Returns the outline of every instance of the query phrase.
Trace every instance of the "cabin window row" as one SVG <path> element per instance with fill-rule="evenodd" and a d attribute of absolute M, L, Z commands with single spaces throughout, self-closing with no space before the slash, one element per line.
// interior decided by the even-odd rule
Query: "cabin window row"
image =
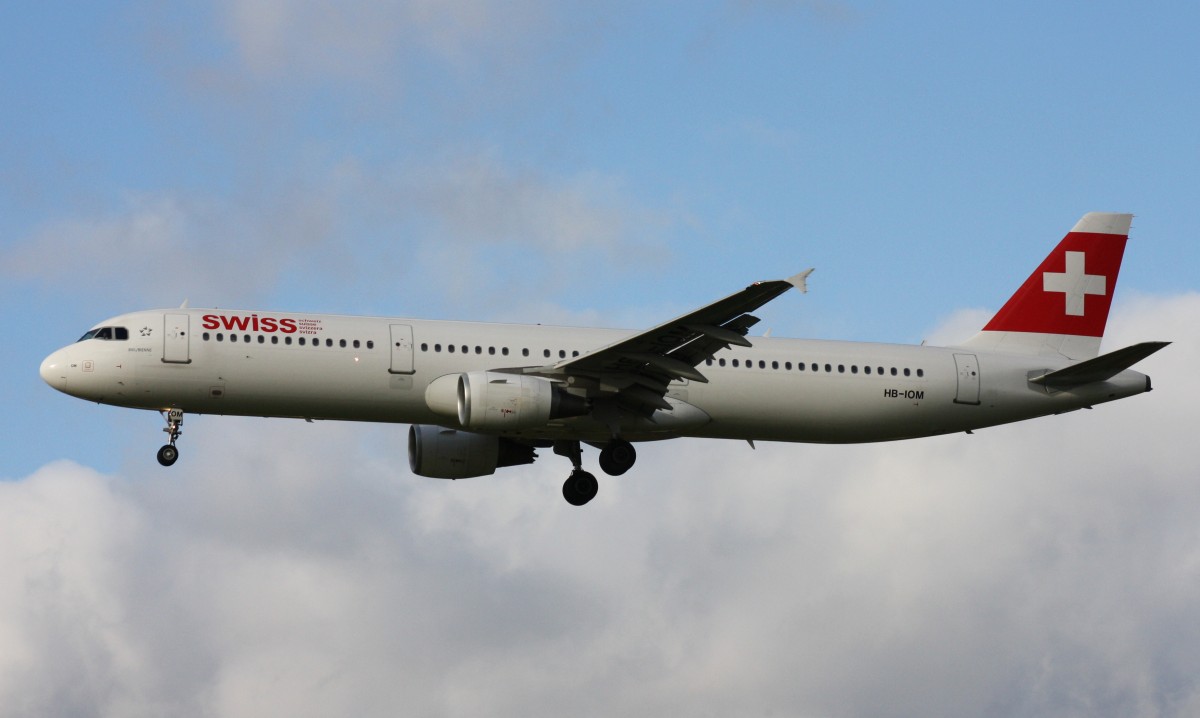
<path fill-rule="evenodd" d="M 461 345 L 434 343 L 435 344 L 423 343 L 419 346 L 422 352 L 432 351 L 436 353 L 444 352 L 449 353 L 472 354 L 472 347 L 468 345 Z M 483 354 L 509 356 L 511 350 L 507 347 L 501 347 L 474 345 L 473 354 L 479 355 Z M 560 349 L 556 352 L 559 359 L 566 359 L 569 351 Z M 552 358 L 554 352 L 549 349 L 543 349 L 542 353 L 545 358 Z M 528 358 L 531 354 L 530 348 L 521 348 L 521 356 Z M 578 357 L 581 353 L 577 350 L 571 350 L 570 357 Z"/>
<path fill-rule="evenodd" d="M 249 334 L 239 335 L 232 333 L 227 336 L 223 333 L 219 332 L 214 335 L 204 331 L 201 338 L 205 341 L 211 341 L 224 342 L 227 337 L 229 342 L 234 343 L 238 342 L 251 343 L 256 339 L 258 344 L 266 344 L 292 346 L 293 345 L 319 347 L 324 346 L 330 348 L 336 347 L 360 349 L 365 345 L 365 349 L 373 349 L 375 343 L 371 340 L 363 341 L 356 339 L 351 340 L 343 339 L 335 340 L 331 338 L 321 339 L 317 337 L 298 337 L 273 335 L 269 337 L 261 334 L 253 336 Z"/>
<path fill-rule="evenodd" d="M 812 362 L 795 362 L 795 371 L 804 371 L 845 374 L 845 373 L 870 375 L 887 376 L 924 377 L 924 371 L 920 367 L 914 370 L 907 367 L 901 368 L 863 365 L 865 366 Z M 715 359 L 711 358 L 705 361 L 708 366 L 716 365 L 722 367 L 731 366 L 735 368 L 743 367 L 755 369 L 756 363 L 752 360 L 727 359 L 723 358 Z M 769 368 L 776 370 L 783 369 L 789 371 L 793 370 L 793 363 L 789 361 L 781 362 L 774 360 L 769 362 Z M 768 362 L 760 359 L 757 363 L 757 369 L 768 369 Z"/>

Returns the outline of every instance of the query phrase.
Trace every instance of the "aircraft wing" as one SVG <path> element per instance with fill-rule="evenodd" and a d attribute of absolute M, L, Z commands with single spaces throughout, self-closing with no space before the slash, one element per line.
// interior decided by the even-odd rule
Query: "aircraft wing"
<path fill-rule="evenodd" d="M 708 381 L 696 367 L 719 351 L 733 345 L 751 346 L 745 335 L 758 319 L 749 313 L 794 287 L 806 292 L 806 278 L 814 270 L 810 269 L 787 279 L 758 282 L 736 293 L 650 329 L 633 335 L 581 356 L 561 361 L 551 367 L 542 367 L 535 372 L 549 376 L 565 376 L 583 379 L 601 394 L 616 393 L 623 402 L 644 410 L 671 409 L 663 398 L 670 382 L 682 379 L 701 382 Z"/>

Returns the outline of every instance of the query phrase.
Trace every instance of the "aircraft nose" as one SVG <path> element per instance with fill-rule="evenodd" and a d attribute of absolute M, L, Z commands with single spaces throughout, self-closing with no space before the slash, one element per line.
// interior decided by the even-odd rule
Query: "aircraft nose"
<path fill-rule="evenodd" d="M 41 364 L 39 372 L 42 379 L 53 388 L 60 390 L 64 389 L 67 381 L 65 356 L 63 351 L 59 350 L 46 357 Z"/>

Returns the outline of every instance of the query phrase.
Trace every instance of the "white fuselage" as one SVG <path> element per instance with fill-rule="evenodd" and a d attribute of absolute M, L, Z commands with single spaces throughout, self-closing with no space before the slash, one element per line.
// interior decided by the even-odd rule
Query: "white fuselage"
<path fill-rule="evenodd" d="M 427 388 L 440 377 L 474 371 L 547 365 L 606 346 L 630 333 L 621 330 L 363 317 L 183 309 L 127 313 L 96 326 L 127 329 L 127 338 L 86 338 L 47 357 L 40 371 L 48 383 L 65 393 L 106 404 L 154 410 L 177 408 L 189 413 L 430 424 L 459 428 L 458 419 L 427 397 Z M 659 410 L 650 418 L 621 415 L 620 434 L 631 441 L 685 436 L 801 442 L 842 443 L 894 440 L 963 431 L 1072 410 L 1148 391 L 1146 375 L 1126 369 L 1110 379 L 1065 391 L 1050 390 L 1028 379 L 1071 364 L 1065 359 L 952 348 L 754 337 L 752 348 L 733 347 L 697 367 L 709 383 L 685 380 L 671 384 L 667 395 L 672 411 Z M 536 429 L 505 433 L 512 437 L 605 441 L 612 429 L 589 416 L 556 420 Z"/>

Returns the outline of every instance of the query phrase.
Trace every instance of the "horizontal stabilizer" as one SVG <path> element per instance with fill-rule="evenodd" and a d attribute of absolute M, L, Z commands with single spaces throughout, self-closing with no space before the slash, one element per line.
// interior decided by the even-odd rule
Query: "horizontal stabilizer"
<path fill-rule="evenodd" d="M 1112 377 L 1170 344 L 1170 342 L 1144 342 L 1118 350 L 1030 379 L 1031 382 L 1059 389 L 1063 389 L 1106 380 Z"/>

